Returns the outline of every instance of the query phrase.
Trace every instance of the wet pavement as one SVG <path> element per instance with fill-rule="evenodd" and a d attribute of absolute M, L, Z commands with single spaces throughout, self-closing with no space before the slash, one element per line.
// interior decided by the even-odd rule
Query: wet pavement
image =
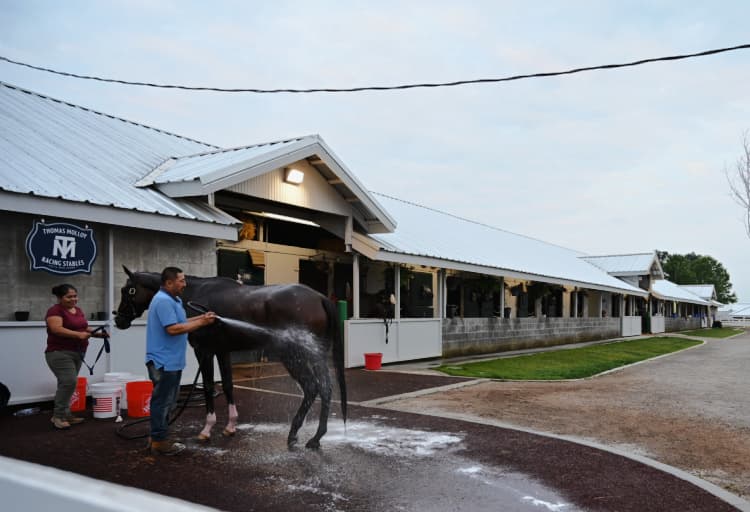
<path fill-rule="evenodd" d="M 295 382 L 271 366 L 239 369 L 236 396 L 241 423 L 234 438 L 221 437 L 219 427 L 208 445 L 193 440 L 202 426 L 203 410 L 189 407 L 173 426 L 174 432 L 189 442 L 186 454 L 176 457 L 153 457 L 143 450 L 143 441 L 128 441 L 114 434 L 118 426 L 113 420 L 91 419 L 67 432 L 51 431 L 48 413 L 18 418 L 6 416 L 0 419 L 0 455 L 18 458 L 176 497 L 224 510 L 345 511 L 435 510 L 574 511 L 579 510 L 626 511 L 661 510 L 723 511 L 736 509 L 710 493 L 680 478 L 624 457 L 571 442 L 483 424 L 357 405 L 387 396 L 464 383 L 467 379 L 389 372 L 347 371 L 350 405 L 349 420 L 344 426 L 337 403 L 333 408 L 328 434 L 321 439 L 322 450 L 286 449 L 286 438 L 290 421 L 300 401 Z M 301 446 L 314 432 L 317 425 L 317 407 L 300 433 Z M 226 412 L 219 398 L 219 421 L 224 421 Z M 135 425 L 127 431 L 135 434 L 144 425 Z"/>

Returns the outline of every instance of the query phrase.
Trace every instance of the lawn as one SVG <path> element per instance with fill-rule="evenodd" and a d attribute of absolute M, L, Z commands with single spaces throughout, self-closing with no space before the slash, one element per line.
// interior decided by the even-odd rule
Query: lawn
<path fill-rule="evenodd" d="M 710 328 L 687 331 L 682 331 L 678 334 L 699 337 L 720 338 L 724 338 L 738 334 L 744 331 L 743 329 L 727 327 L 720 328 Z"/>
<path fill-rule="evenodd" d="M 551 380 L 585 378 L 608 370 L 688 348 L 700 344 L 700 341 L 674 337 L 652 337 L 604 344 L 574 349 L 565 349 L 471 363 L 444 365 L 436 369 L 450 375 L 483 378 L 518 380 Z"/>

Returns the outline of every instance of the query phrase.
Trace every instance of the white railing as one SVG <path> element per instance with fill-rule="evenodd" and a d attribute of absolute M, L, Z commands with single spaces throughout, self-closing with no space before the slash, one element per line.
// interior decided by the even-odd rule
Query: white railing
<path fill-rule="evenodd" d="M 746 319 L 733 319 L 721 320 L 723 326 L 750 328 L 750 318 Z"/>
<path fill-rule="evenodd" d="M 95 512 L 137 512 L 145 510 L 168 510 L 174 512 L 200 512 L 217 511 L 215 509 L 147 491 L 95 479 L 50 467 L 4 457 L 0 457 L 0 493 L 9 510 L 54 510 L 64 512 L 80 511 Z"/>

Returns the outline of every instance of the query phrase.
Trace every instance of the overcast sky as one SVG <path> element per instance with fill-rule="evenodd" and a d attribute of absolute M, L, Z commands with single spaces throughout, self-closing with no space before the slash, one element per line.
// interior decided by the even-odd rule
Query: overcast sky
<path fill-rule="evenodd" d="M 657 250 L 711 255 L 726 266 L 739 299 L 750 302 L 750 241 L 743 231 L 741 208 L 732 202 L 722 169 L 734 167 L 742 149 L 742 134 L 750 128 L 750 49 L 714 56 L 552 78 L 449 88 L 348 94 L 269 95 L 184 92 L 99 83 L 60 77 L 0 62 L 0 80 L 81 105 L 227 148 L 315 133 L 320 134 L 367 188 L 591 254 L 619 254 Z M 40 66 L 78 73 L 136 81 L 239 88 L 338 87 L 448 81 L 561 70 L 749 44 L 750 2 L 739 1 L 564 1 L 262 2 L 228 1 L 202 2 L 134 0 L 77 2 L 0 0 L 0 55 Z"/>

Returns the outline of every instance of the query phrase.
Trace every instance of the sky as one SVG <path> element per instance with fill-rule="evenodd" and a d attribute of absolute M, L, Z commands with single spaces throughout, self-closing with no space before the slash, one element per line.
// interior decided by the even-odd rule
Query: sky
<path fill-rule="evenodd" d="M 399 91 L 306 95 L 192 92 L 108 84 L 58 76 L 0 62 L 0 80 L 53 97 L 223 147 L 234 147 L 318 133 L 368 190 L 380 192 L 593 255 L 661 251 L 680 254 L 691 252 L 712 256 L 726 266 L 739 301 L 750 302 L 750 240 L 743 229 L 743 209 L 732 201 L 724 169 L 734 169 L 750 124 L 750 49 L 713 56 L 557 77 L 457 87 Z M 747 32 L 750 4 L 746 0 L 713 2 L 652 0 L 642 1 L 424 1 L 208 2 L 132 0 L 78 1 L 0 0 L 0 56 L 68 72 L 134 81 L 232 88 L 276 88 L 345 87 L 450 81 L 555 71 L 750 44 Z"/>

